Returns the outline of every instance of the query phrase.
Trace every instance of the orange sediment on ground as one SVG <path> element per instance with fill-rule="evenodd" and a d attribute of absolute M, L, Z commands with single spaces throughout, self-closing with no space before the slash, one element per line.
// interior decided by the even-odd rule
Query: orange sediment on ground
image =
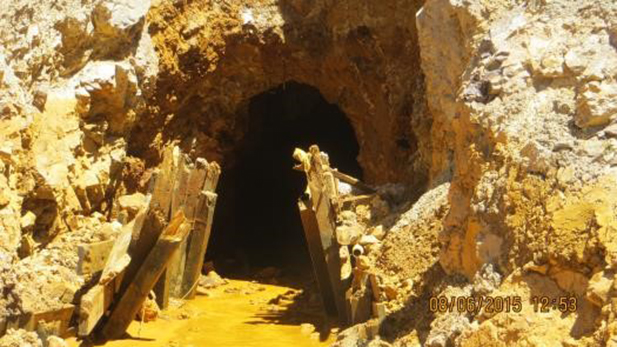
<path fill-rule="evenodd" d="M 262 346 L 275 347 L 280 346 L 309 347 L 328 346 L 336 339 L 333 334 L 325 335 L 313 330 L 310 325 L 289 319 L 289 311 L 287 305 L 294 305 L 280 297 L 294 289 L 284 286 L 261 284 L 238 280 L 229 280 L 229 284 L 210 290 L 207 296 L 198 295 L 195 300 L 188 301 L 181 307 L 162 312 L 158 320 L 148 323 L 133 322 L 128 330 L 129 338 L 107 342 L 105 346 L 121 347 L 128 346 L 194 346 L 227 347 L 239 346 L 254 347 Z M 72 337 L 69 341 L 69 346 L 86 346 Z"/>

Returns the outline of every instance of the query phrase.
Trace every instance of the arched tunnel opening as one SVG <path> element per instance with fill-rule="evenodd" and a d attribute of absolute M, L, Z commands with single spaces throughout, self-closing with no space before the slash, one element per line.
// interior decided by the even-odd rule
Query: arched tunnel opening
<path fill-rule="evenodd" d="M 218 199 L 206 261 L 213 261 L 215 267 L 222 275 L 233 278 L 248 278 L 265 268 L 274 268 L 290 275 L 312 276 L 310 259 L 302 227 L 297 201 L 306 189 L 306 178 L 304 173 L 293 170 L 295 163 L 292 154 L 295 147 L 306 149 L 312 144 L 316 144 L 329 155 L 330 162 L 342 172 L 361 178 L 362 171 L 356 159 L 360 150 L 354 131 L 347 117 L 336 105 L 328 103 L 316 88 L 295 82 L 289 82 L 250 98 L 246 108 L 247 132 L 232 156 L 232 160 L 223 169 L 218 188 Z"/>

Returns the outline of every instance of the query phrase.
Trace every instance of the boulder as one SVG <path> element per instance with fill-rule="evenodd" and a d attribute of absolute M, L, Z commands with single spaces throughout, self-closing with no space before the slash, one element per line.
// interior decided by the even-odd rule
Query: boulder
<path fill-rule="evenodd" d="M 109 124 L 109 130 L 113 133 L 124 133 L 132 123 L 133 119 L 129 117 L 128 112 L 134 103 L 134 98 L 137 92 L 137 80 L 133 68 L 124 63 L 107 62 L 102 62 L 92 63 L 85 67 L 78 78 L 79 80 L 79 86 L 75 93 L 78 100 L 78 112 L 83 118 L 88 119 L 92 116 L 101 115 L 105 115 L 105 119 Z"/>
<path fill-rule="evenodd" d="M 101 55 L 105 56 L 117 54 L 123 48 L 140 36 L 143 27 L 146 15 L 150 7 L 151 2 L 148 0 L 141 1 L 121 0 L 106 0 L 100 2 L 93 11 L 92 16 L 92 21 L 94 25 L 94 36 Z"/>
<path fill-rule="evenodd" d="M 583 128 L 606 125 L 617 118 L 617 84 L 609 82 L 600 82 L 594 81 L 583 85 L 577 101 L 577 111 L 575 115 L 575 122 L 578 127 Z"/>

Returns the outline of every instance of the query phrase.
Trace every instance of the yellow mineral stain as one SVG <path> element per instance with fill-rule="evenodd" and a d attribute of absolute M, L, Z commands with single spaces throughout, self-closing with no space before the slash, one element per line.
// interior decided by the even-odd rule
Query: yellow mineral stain
<path fill-rule="evenodd" d="M 209 291 L 207 296 L 198 295 L 195 300 L 187 301 L 183 306 L 162 312 L 160 317 L 155 321 L 147 323 L 133 322 L 127 332 L 131 336 L 121 340 L 108 341 L 104 346 L 115 347 L 139 347 L 143 346 L 188 347 L 192 346 L 225 347 L 289 347 L 308 347 L 329 346 L 336 338 L 331 334 L 321 341 L 317 333 L 310 334 L 303 332 L 299 323 L 287 323 L 276 318 L 276 314 L 267 310 L 269 301 L 287 292 L 293 288 L 278 285 L 258 284 L 240 280 L 229 280 L 228 284 Z M 90 346 L 71 337 L 68 346 Z"/>

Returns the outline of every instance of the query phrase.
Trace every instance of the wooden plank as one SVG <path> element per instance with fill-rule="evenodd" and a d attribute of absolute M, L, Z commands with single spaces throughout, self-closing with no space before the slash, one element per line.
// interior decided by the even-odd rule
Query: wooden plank
<path fill-rule="evenodd" d="M 298 206 L 300 211 L 301 219 L 314 270 L 315 275 L 324 306 L 328 314 L 337 316 L 337 309 L 335 299 L 333 295 L 333 290 L 329 275 L 327 263 L 325 261 L 324 247 L 322 246 L 316 218 L 314 212 L 310 207 L 310 202 L 307 198 L 307 201 L 298 200 Z"/>
<path fill-rule="evenodd" d="M 342 210 L 347 210 L 359 205 L 365 204 L 369 204 L 371 200 L 376 196 L 374 195 L 359 195 L 355 196 L 351 196 L 340 199 L 341 205 Z"/>
<path fill-rule="evenodd" d="M 348 314 L 348 307 L 345 294 L 346 290 L 349 286 L 349 280 L 341 280 L 341 264 L 339 254 L 339 246 L 336 241 L 335 234 L 335 211 L 332 205 L 332 196 L 325 195 L 330 191 L 332 187 L 327 188 L 326 183 L 324 183 L 324 175 L 329 169 L 329 163 L 322 155 L 317 146 L 311 146 L 310 151 L 310 167 L 307 173 L 309 187 L 311 194 L 312 203 L 320 233 L 321 243 L 324 250 L 325 258 L 336 304 L 340 323 L 344 326 L 348 325 L 350 318 Z"/>
<path fill-rule="evenodd" d="M 165 268 L 162 273 L 158 280 L 154 285 L 153 290 L 155 294 L 155 298 L 157 305 L 160 309 L 167 309 L 169 305 L 171 278 L 168 272 L 168 268 Z M 173 256 L 179 252 L 174 252 Z"/>
<path fill-rule="evenodd" d="M 215 162 L 211 162 L 208 166 L 208 171 L 206 180 L 204 184 L 203 190 L 213 192 L 215 192 L 217 187 L 219 178 L 221 173 L 221 169 L 219 165 Z"/>
<path fill-rule="evenodd" d="M 346 294 L 349 303 L 350 323 L 353 325 L 365 322 L 371 318 L 372 312 L 372 306 L 371 295 L 368 290 L 358 291 L 354 293 L 352 288 L 349 288 Z"/>
<path fill-rule="evenodd" d="M 168 146 L 163 153 L 163 160 L 158 169 L 158 173 L 156 177 L 156 181 L 152 193 L 152 200 L 149 207 L 157 210 L 160 214 L 161 220 L 169 221 L 174 187 L 175 187 L 176 171 L 182 156 L 178 147 L 174 146 Z M 160 282 L 155 287 L 157 302 L 160 306 L 166 308 L 167 306 L 169 294 L 169 283 L 165 273 Z M 157 235 L 153 235 L 155 240 Z"/>
<path fill-rule="evenodd" d="M 199 197 L 199 193 L 202 189 L 207 175 L 207 170 L 208 164 L 206 160 L 199 157 L 194 165 L 189 162 L 187 157 L 187 160 L 176 176 L 178 190 L 173 193 L 177 195 L 172 199 L 172 209 L 178 210 L 182 210 L 185 214 L 189 223 L 193 224 L 195 211 L 196 210 Z M 163 273 L 161 281 L 164 280 L 168 288 L 166 295 L 178 298 L 183 298 L 182 282 L 184 278 L 186 259 L 191 236 L 190 236 L 179 245 L 180 251 L 175 253 L 170 262 L 169 268 Z M 157 291 L 155 286 L 155 292 L 157 295 L 157 301 L 163 309 L 168 305 L 161 305 L 164 300 L 158 298 L 161 294 L 165 295 L 165 291 L 161 289 Z"/>
<path fill-rule="evenodd" d="M 167 309 L 170 297 L 179 297 L 182 277 L 184 270 L 184 263 L 187 241 L 185 238 L 179 247 L 179 251 L 174 253 L 167 268 L 162 275 L 154 290 L 157 298 L 157 303 L 161 309 Z M 184 211 L 184 207 L 189 179 L 193 167 L 187 155 L 181 153 L 178 159 L 173 186 L 170 211 L 172 216 L 181 210 Z"/>
<path fill-rule="evenodd" d="M 122 294 L 120 299 L 113 309 L 109 319 L 104 326 L 102 330 L 102 336 L 107 339 L 119 338 L 123 335 L 138 311 L 169 262 L 173 254 L 178 248 L 183 238 L 187 235 L 190 230 L 190 225 L 184 221 L 187 221 L 182 211 L 179 211 L 162 233 L 140 268 L 126 290 Z"/>
<path fill-rule="evenodd" d="M 373 193 L 377 192 L 376 191 L 375 189 L 369 186 L 358 179 L 343 173 L 336 170 L 332 170 L 332 175 L 333 173 L 334 177 L 341 181 L 356 187 L 366 192 Z"/>
<path fill-rule="evenodd" d="M 147 216 L 147 209 L 144 207 L 129 224 L 125 225 L 116 239 L 109 255 L 101 276 L 100 283 L 104 284 L 114 279 L 119 274 L 123 272 L 129 264 L 130 260 L 129 251 L 133 238 L 139 235 Z"/>
<path fill-rule="evenodd" d="M 121 272 L 104 282 L 100 282 L 88 290 L 88 292 L 81 297 L 78 312 L 77 336 L 84 337 L 89 336 L 101 320 L 112 304 L 115 294 L 119 288 L 124 274 L 122 269 Z"/>
<path fill-rule="evenodd" d="M 159 167 L 152 193 L 152 198 L 149 207 L 159 209 L 165 219 L 169 219 L 169 213 L 171 205 L 172 193 L 174 186 L 174 182 L 175 176 L 174 172 L 180 157 L 179 148 L 170 146 L 165 149 L 163 156 L 163 161 Z"/>
<path fill-rule="evenodd" d="M 97 284 L 84 295 L 82 296 L 79 307 L 78 336 L 85 337 L 89 335 L 94 329 L 111 303 L 111 300 L 113 296 L 113 285 L 105 285 Z"/>
<path fill-rule="evenodd" d="M 115 243 L 115 240 L 109 240 L 87 244 L 78 245 L 78 256 L 77 273 L 82 276 L 86 275 L 90 275 L 103 270 Z"/>
<path fill-rule="evenodd" d="M 209 239 L 212 225 L 213 218 L 217 197 L 216 193 L 206 191 L 202 191 L 200 197 L 197 209 L 195 215 L 194 228 L 188 245 L 184 278 L 182 288 L 185 296 L 190 299 L 194 298 L 196 286 L 200 276 Z"/>
<path fill-rule="evenodd" d="M 189 176 L 192 170 L 192 166 L 189 158 L 185 154 L 181 154 L 177 164 L 178 166 L 175 173 L 174 186 L 172 195 L 171 206 L 171 216 L 175 215 L 179 210 L 183 208 L 186 196 L 186 193 L 188 185 Z"/>
<path fill-rule="evenodd" d="M 119 290 L 123 292 L 127 289 L 132 280 L 136 275 L 159 238 L 167 222 L 158 209 L 148 209 L 142 228 L 139 230 L 138 235 L 134 234 L 128 252 L 130 256 L 130 263 L 126 269 L 124 280 Z"/>
<path fill-rule="evenodd" d="M 202 192 L 207 175 L 208 162 L 202 158 L 198 158 L 195 163 L 195 167 L 190 174 L 184 204 L 184 209 L 186 217 L 189 221 L 194 221 L 201 193 Z"/>

